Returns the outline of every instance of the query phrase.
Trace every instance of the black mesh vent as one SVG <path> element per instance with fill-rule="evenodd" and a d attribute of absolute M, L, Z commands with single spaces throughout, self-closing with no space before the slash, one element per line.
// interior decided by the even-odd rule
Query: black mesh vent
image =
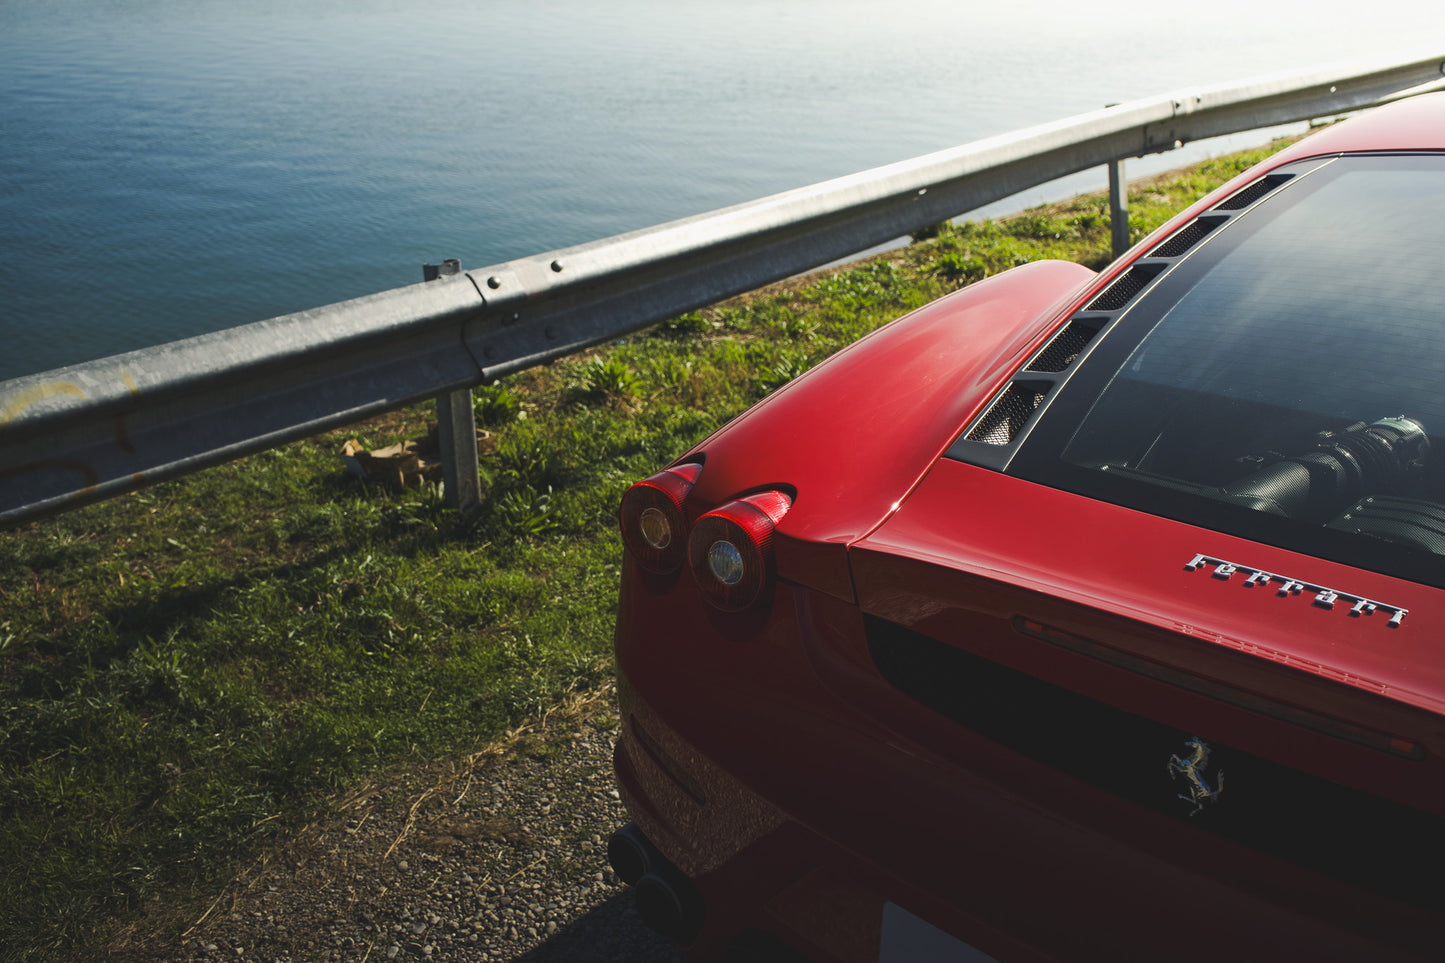
<path fill-rule="evenodd" d="M 1009 385 L 1002 395 L 996 400 L 984 416 L 967 436 L 968 440 L 993 445 L 1007 445 L 1015 438 L 1035 409 L 1042 403 L 1045 392 L 1032 390 L 1015 382 Z"/>
<path fill-rule="evenodd" d="M 901 692 L 966 728 L 1036 762 L 1188 824 L 1317 872 L 1436 912 L 1445 906 L 1445 819 L 1284 766 L 1228 746 L 1210 743 L 1213 770 L 1229 773 L 1218 800 L 1191 814 L 1191 802 L 1180 798 L 1182 785 L 1168 776 L 1168 762 L 1184 750 L 1191 734 L 1036 678 L 881 619 L 866 618 L 870 653 L 882 676 Z"/>
<path fill-rule="evenodd" d="M 1180 257 L 1211 232 L 1221 221 L 1197 219 L 1181 230 L 1177 232 L 1155 248 L 1149 252 L 1149 256 L 1165 258 Z"/>
<path fill-rule="evenodd" d="M 1293 175 L 1281 174 L 1283 175 L 1270 175 L 1254 182 L 1238 191 L 1216 206 L 1216 210 L 1236 211 L 1245 208 L 1290 179 Z"/>
<path fill-rule="evenodd" d="M 1097 332 L 1097 328 L 1073 320 L 1063 330 L 1059 332 L 1028 366 L 1026 370 L 1032 372 L 1059 372 L 1069 366 Z"/>
<path fill-rule="evenodd" d="M 1149 282 L 1161 272 L 1163 265 L 1135 265 L 1120 277 L 1089 304 L 1086 310 L 1093 311 L 1116 311 L 1128 304 Z"/>

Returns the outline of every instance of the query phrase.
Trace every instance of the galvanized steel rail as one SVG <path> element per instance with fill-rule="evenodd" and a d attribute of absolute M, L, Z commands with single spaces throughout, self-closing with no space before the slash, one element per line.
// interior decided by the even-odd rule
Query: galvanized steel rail
<path fill-rule="evenodd" d="M 1441 87 L 1445 53 L 1408 60 L 1356 64 L 1138 100 L 643 230 L 214 333 L 0 383 L 0 524 L 10 524 L 123 492 L 436 395 L 454 392 L 557 358 L 729 296 L 799 273 L 1077 171 L 1215 136 L 1326 116 Z"/>

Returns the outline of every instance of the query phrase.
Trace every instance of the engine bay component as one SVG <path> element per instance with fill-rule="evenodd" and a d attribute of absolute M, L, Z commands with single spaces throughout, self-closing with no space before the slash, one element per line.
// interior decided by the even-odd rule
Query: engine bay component
<path fill-rule="evenodd" d="M 1359 421 L 1339 431 L 1320 431 L 1315 450 L 1291 457 L 1272 454 L 1248 459 L 1262 465 L 1257 471 L 1224 487 L 1225 500 L 1271 514 L 1324 521 L 1367 493 L 1381 494 L 1401 491 L 1405 477 L 1424 468 L 1430 442 L 1422 426 L 1413 419 L 1400 416 L 1383 418 L 1368 425 Z"/>

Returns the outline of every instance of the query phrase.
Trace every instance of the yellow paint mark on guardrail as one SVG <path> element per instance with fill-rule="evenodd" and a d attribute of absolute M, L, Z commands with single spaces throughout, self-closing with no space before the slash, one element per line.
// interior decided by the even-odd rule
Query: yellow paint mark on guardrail
<path fill-rule="evenodd" d="M 53 382 L 23 391 L 10 401 L 0 413 L 0 434 L 4 431 L 12 421 L 28 408 L 39 402 L 56 395 L 66 394 L 85 399 L 85 392 L 73 383 L 65 382 Z M 129 376 L 122 374 L 129 383 L 133 384 Z"/>

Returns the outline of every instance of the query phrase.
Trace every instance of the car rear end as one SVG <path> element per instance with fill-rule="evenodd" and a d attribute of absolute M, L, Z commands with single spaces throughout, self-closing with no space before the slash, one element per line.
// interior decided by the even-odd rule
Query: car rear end
<path fill-rule="evenodd" d="M 765 589 L 741 608 L 710 602 L 706 582 L 733 567 L 653 572 L 628 555 L 616 636 L 624 730 L 615 755 L 620 788 L 636 822 L 613 841 L 614 866 L 637 890 L 640 908 L 696 958 L 923 959 L 1436 959 L 1445 929 L 1445 608 L 1445 466 L 1427 437 L 1445 423 L 1431 366 L 1445 351 L 1430 304 L 1431 213 L 1445 195 L 1438 140 L 1441 100 L 1377 113 L 1234 183 L 1153 237 L 1091 287 L 1043 271 L 1012 288 L 955 296 L 969 318 L 945 339 L 947 308 L 932 308 L 871 346 L 797 383 L 681 459 L 698 467 L 670 522 L 678 539 L 714 508 L 769 491 L 788 501 L 769 534 Z M 872 371 L 895 372 L 870 430 L 798 431 L 798 417 L 835 403 Z M 1020 315 L 991 326 L 990 305 L 1020 303 Z M 1260 249 L 1294 259 L 1275 274 Z"/>
<path fill-rule="evenodd" d="M 1357 618 L 1270 585 L 1245 586 L 1248 572 L 1218 578 L 1221 561 L 1189 568 L 1206 533 L 1180 525 L 1169 541 L 1131 513 L 1057 493 L 1005 491 L 969 465 L 936 470 L 889 523 L 852 551 L 858 604 L 781 582 L 770 607 L 743 626 L 696 598 L 651 596 L 633 580 L 624 594 L 622 626 L 664 620 L 691 630 L 619 633 L 624 734 L 617 751 L 618 778 L 649 857 L 642 871 L 675 895 L 638 888 L 646 915 L 706 959 L 733 946 L 835 960 L 920 959 L 925 946 L 1004 959 L 1169 958 L 1435 959 L 1444 925 L 1441 720 L 1438 708 L 1396 699 L 1392 685 L 1315 660 L 1248 644 L 1248 621 L 1267 621 L 1275 635 L 1327 638 L 1347 630 L 1385 654 L 1441 628 L 1426 616 L 1439 591 L 1372 585 L 1375 594 L 1413 608 L 1396 630 L 1384 611 Z M 1324 582 L 1309 564 L 1233 544 L 1219 551 Z M 986 499 L 994 525 L 975 517 L 940 526 L 937 507 L 963 498 Z M 1016 511 L 1053 523 L 1051 539 L 1020 539 Z M 1159 574 L 1148 595 L 1120 592 L 1144 566 Z M 1054 553 L 1078 560 L 1068 585 L 1050 572 Z M 975 548 L 965 563 L 951 545 L 962 538 Z"/>

